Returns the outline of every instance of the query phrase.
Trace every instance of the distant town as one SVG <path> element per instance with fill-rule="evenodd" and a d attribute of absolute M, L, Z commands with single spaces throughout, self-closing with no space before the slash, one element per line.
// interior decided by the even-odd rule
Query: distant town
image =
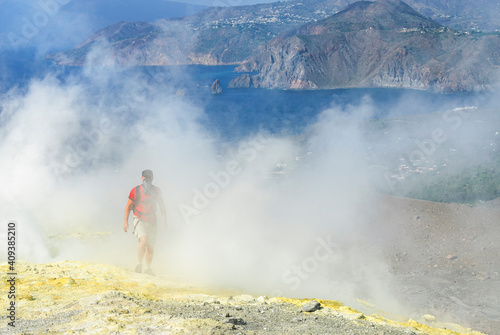
<path fill-rule="evenodd" d="M 313 22 L 330 16 L 338 12 L 338 10 L 327 11 L 325 10 L 317 10 L 312 13 L 314 13 L 313 17 L 295 14 L 288 10 L 297 6 L 303 6 L 303 3 L 289 4 L 280 2 L 272 7 L 263 7 L 255 13 L 250 13 L 236 17 L 226 18 L 209 21 L 204 24 L 202 28 L 210 28 L 215 29 L 225 27 L 248 26 L 264 24 L 303 24 Z M 306 11 L 299 11 L 305 13 L 309 13 Z"/>

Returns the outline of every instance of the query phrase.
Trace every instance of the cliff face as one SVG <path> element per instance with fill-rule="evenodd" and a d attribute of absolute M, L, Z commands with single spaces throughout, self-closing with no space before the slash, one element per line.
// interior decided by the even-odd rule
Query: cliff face
<path fill-rule="evenodd" d="M 449 92 L 480 90 L 486 89 L 494 80 L 494 74 L 500 62 L 500 36 L 496 34 L 466 34 L 453 31 L 419 14 L 401 1 L 382 0 L 377 2 L 359 2 L 349 6 L 345 10 L 319 22 L 305 26 L 271 41 L 265 50 L 254 61 L 260 71 L 253 81 L 259 87 L 273 88 L 306 89 L 352 87 L 397 87 Z"/>

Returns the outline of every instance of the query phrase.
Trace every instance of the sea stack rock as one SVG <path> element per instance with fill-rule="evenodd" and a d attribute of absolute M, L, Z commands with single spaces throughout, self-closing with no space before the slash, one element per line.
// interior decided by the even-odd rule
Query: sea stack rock
<path fill-rule="evenodd" d="M 212 85 L 211 88 L 211 94 L 214 95 L 221 95 L 222 93 L 222 87 L 220 82 L 219 79 L 216 79 Z"/>

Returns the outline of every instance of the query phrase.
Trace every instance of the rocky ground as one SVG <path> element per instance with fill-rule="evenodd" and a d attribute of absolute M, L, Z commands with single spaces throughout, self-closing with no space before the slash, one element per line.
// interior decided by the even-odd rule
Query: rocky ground
<path fill-rule="evenodd" d="M 444 316 L 449 320 L 460 323 L 489 334 L 499 334 L 500 324 L 500 247 L 500 204 L 499 199 L 476 206 L 457 204 L 445 204 L 418 200 L 397 198 L 387 196 L 380 199 L 380 215 L 375 221 L 385 239 L 381 247 L 401 288 L 400 297 L 405 303 L 428 313 Z"/>
<path fill-rule="evenodd" d="M 97 334 L 349 334 L 478 334 L 498 334 L 500 326 L 500 288 L 499 261 L 500 215 L 499 202 L 495 201 L 477 206 L 446 204 L 384 196 L 379 196 L 379 215 L 373 218 L 373 230 L 367 234 L 371 244 L 382 253 L 394 277 L 394 290 L 400 301 L 416 313 L 414 317 L 395 322 L 361 308 L 362 313 L 337 301 L 317 300 L 318 304 L 308 299 L 303 300 L 252 296 L 244 293 L 196 286 L 170 275 L 150 276 L 117 266 L 71 261 L 41 264 L 17 261 L 15 328 L 8 326 L 9 321 L 7 312 L 0 313 L 0 333 L 25 334 L 69 334 L 74 333 Z M 10 301 L 7 294 L 10 284 L 3 280 L 0 303 L 3 311 Z M 4 274 L 9 273 L 7 264 L 2 264 L 0 270 Z M 441 323 L 436 320 L 445 320 L 451 323 Z"/>
<path fill-rule="evenodd" d="M 64 261 L 56 263 L 44 264 L 18 263 L 19 274 L 15 328 L 9 327 L 5 312 L 2 316 L 1 333 L 24 334 L 72 334 L 76 333 L 95 334 L 351 334 L 457 334 L 449 330 L 434 329 L 411 320 L 404 323 L 393 322 L 376 315 L 366 315 L 336 301 L 312 300 L 298 300 L 279 298 L 256 297 L 229 292 L 219 292 L 204 290 L 188 285 L 177 279 L 163 276 L 152 277 L 119 267 L 79 262 Z M 6 306 L 7 297 L 2 295 L 2 306 Z M 466 334 L 480 334 L 464 328 Z M 5 273 L 8 266 L 2 265 L 1 270 Z"/>

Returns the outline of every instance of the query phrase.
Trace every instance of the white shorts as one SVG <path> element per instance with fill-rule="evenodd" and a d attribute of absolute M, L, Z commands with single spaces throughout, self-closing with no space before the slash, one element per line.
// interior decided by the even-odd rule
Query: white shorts
<path fill-rule="evenodd" d="M 134 228 L 134 235 L 139 239 L 139 241 L 142 236 L 147 236 L 148 240 L 148 244 L 154 245 L 156 240 L 156 232 L 157 230 L 156 223 L 151 223 L 140 220 L 138 217 L 134 216 L 134 222 L 133 220 Z"/>

